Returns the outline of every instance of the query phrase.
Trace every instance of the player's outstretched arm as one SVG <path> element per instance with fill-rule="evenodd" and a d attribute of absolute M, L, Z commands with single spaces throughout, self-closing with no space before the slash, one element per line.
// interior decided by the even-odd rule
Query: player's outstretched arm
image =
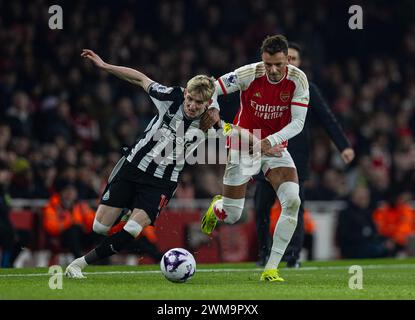
<path fill-rule="evenodd" d="M 116 76 L 121 79 L 140 86 L 146 90 L 153 81 L 144 74 L 134 69 L 126 67 L 112 65 L 105 62 L 93 51 L 88 49 L 83 49 L 81 56 L 92 61 L 95 66 Z"/>

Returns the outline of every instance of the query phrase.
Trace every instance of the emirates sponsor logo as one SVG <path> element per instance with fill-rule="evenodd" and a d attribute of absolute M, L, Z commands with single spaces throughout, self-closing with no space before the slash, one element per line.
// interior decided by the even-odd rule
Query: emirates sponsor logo
<path fill-rule="evenodd" d="M 256 102 L 252 100 L 251 101 L 251 108 L 252 106 L 255 110 L 255 111 L 268 113 L 281 112 L 286 111 L 289 107 L 288 105 L 278 106 L 280 105 L 275 106 L 275 105 L 264 104 L 266 105 L 259 104 Z"/>

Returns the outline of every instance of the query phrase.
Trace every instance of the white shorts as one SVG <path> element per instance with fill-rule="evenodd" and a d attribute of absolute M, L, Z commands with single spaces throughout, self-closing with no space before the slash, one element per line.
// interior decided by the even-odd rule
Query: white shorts
<path fill-rule="evenodd" d="M 240 156 L 236 150 L 230 150 L 230 154 L 223 178 L 223 184 L 227 185 L 236 186 L 242 185 L 248 182 L 251 178 L 253 176 L 259 173 L 261 168 L 265 176 L 269 170 L 279 167 L 289 167 L 296 168 L 293 160 L 289 152 L 285 148 L 281 157 L 260 155 L 260 157 L 254 158 L 247 156 Z"/>

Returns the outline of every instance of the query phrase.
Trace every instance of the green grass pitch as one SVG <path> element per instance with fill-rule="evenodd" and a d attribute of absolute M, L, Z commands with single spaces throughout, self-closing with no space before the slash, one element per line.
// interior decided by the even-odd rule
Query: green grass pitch
<path fill-rule="evenodd" d="M 50 276 L 46 268 L 16 269 L 0 269 L 0 299 L 108 299 L 167 300 L 174 299 L 193 300 L 242 300 L 325 299 L 369 300 L 376 299 L 415 299 L 415 258 L 406 259 L 344 260 L 321 262 L 306 262 L 301 269 L 287 269 L 282 265 L 280 273 L 286 282 L 281 283 L 265 283 L 259 281 L 261 270 L 252 263 L 228 264 L 212 264 L 198 265 L 196 274 L 189 282 L 181 284 L 170 283 L 162 276 L 158 265 L 133 267 L 129 266 L 91 266 L 85 269 L 87 279 L 79 280 L 63 278 L 62 289 L 50 290 L 49 285 Z M 360 265 L 363 269 L 363 289 L 349 289 L 349 281 L 353 274 L 348 273 L 351 265 Z"/>

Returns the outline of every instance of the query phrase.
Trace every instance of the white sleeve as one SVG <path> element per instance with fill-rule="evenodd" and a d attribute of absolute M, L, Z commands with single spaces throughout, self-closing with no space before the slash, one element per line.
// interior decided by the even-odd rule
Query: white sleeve
<path fill-rule="evenodd" d="M 263 63 L 260 62 L 247 65 L 239 68 L 232 72 L 226 74 L 218 78 L 216 82 L 216 91 L 218 95 L 233 93 L 233 92 L 246 90 L 255 79 L 257 77 L 265 73 L 265 69 Z"/>
<path fill-rule="evenodd" d="M 267 138 L 273 147 L 274 146 L 280 144 L 286 141 L 295 136 L 301 132 L 304 126 L 305 121 L 308 108 L 292 105 L 291 108 L 292 119 L 291 122 L 279 131 L 273 134 L 268 136 Z"/>
<path fill-rule="evenodd" d="M 285 141 L 286 141 L 300 133 L 303 129 L 307 113 L 309 100 L 309 87 L 306 75 L 302 71 L 297 78 L 293 79 L 294 83 L 295 81 L 296 86 L 291 103 L 291 122 L 279 131 L 267 137 L 270 142 L 272 146 L 283 143 Z"/>
<path fill-rule="evenodd" d="M 292 78 L 296 86 L 291 103 L 291 105 L 299 106 L 307 108 L 309 103 L 309 86 L 307 78 L 305 74 L 301 71 L 297 76 Z"/>

